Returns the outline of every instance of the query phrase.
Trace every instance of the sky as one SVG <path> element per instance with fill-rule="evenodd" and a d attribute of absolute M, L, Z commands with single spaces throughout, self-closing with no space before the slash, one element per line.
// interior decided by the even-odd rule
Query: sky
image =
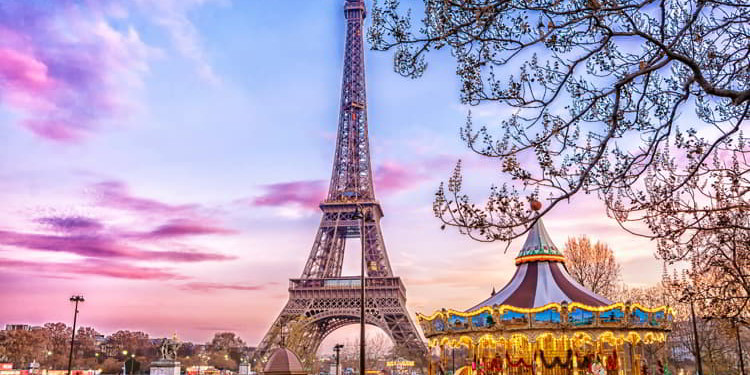
<path fill-rule="evenodd" d="M 226 0 L 44 1 L 0 2 L 0 324 L 71 321 L 73 310 L 68 299 L 73 294 L 85 295 L 78 322 L 108 334 L 120 329 L 142 330 L 158 338 L 176 333 L 185 340 L 208 341 L 216 331 L 235 331 L 250 345 L 256 345 L 286 302 L 288 280 L 301 274 L 320 219 L 319 201 L 324 197 L 331 171 L 337 122 L 345 29 L 341 0 L 250 1 Z M 369 126 L 376 194 L 386 214 L 381 223 L 393 270 L 406 284 L 409 311 L 428 313 L 443 307 L 465 309 L 486 298 L 494 286 L 499 289 L 511 278 L 520 240 L 505 253 L 505 243 L 479 243 L 441 226 L 432 213 L 432 199 L 440 181 L 447 180 L 457 159 L 464 160 L 466 189 L 480 201 L 491 183 L 501 181 L 497 164 L 469 153 L 457 134 L 470 108 L 460 105 L 454 62 L 448 53 L 433 55 L 426 75 L 416 81 L 393 74 L 390 53 L 366 51 Z M 588 195 L 559 206 L 545 218 L 545 225 L 559 248 L 569 236 L 586 235 L 610 244 L 623 268 L 622 282 L 636 287 L 657 283 L 662 267 L 653 255 L 655 244 L 627 234 L 605 215 L 602 203 Z M 486 105 L 471 109 L 476 124 L 498 124 L 504 113 Z M 355 275 L 358 263 L 356 242 L 345 258 L 344 274 Z"/>

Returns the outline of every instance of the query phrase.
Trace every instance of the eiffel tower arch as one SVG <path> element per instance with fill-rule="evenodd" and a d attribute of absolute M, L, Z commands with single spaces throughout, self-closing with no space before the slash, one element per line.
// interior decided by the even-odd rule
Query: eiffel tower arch
<path fill-rule="evenodd" d="M 363 25 L 366 12 L 364 0 L 346 0 L 344 10 L 347 26 L 347 32 L 339 119 L 333 169 L 327 197 L 320 205 L 323 215 L 301 277 L 289 281 L 289 300 L 255 351 L 256 367 L 261 368 L 273 348 L 283 344 L 293 350 L 301 359 L 305 367 L 309 368 L 323 339 L 337 329 L 360 321 L 360 276 L 342 277 L 342 266 L 347 238 L 358 238 L 362 241 L 366 267 L 365 288 L 366 323 L 380 328 L 388 335 L 396 346 L 416 356 L 424 356 L 426 348 L 406 307 L 406 290 L 400 278 L 394 275 L 388 257 L 380 225 L 383 211 L 375 197 L 369 148 L 364 60 Z"/>

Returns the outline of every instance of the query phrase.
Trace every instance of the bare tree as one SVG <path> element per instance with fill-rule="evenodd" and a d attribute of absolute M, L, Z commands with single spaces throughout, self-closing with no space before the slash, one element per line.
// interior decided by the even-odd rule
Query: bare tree
<path fill-rule="evenodd" d="M 620 275 L 621 269 L 615 258 L 612 249 L 606 244 L 598 241 L 594 245 L 586 235 L 582 235 L 577 238 L 569 237 L 565 244 L 564 252 L 566 259 L 566 267 L 568 271 L 574 279 L 595 293 L 599 294 L 611 299 L 614 295 Z"/>
<path fill-rule="evenodd" d="M 239 336 L 232 332 L 216 332 L 211 342 L 207 344 L 209 351 L 210 359 L 209 364 L 222 369 L 237 369 L 245 347 L 245 343 Z"/>
<path fill-rule="evenodd" d="M 671 287 L 667 287 L 662 283 L 655 286 L 636 288 L 628 287 L 623 285 L 616 293 L 615 300 L 637 302 L 652 307 L 666 305 L 672 307 L 675 311 L 673 326 L 667 342 L 666 347 L 656 345 L 645 347 L 646 355 L 652 358 L 663 358 L 662 350 L 666 349 L 669 357 L 669 364 L 683 366 L 695 366 L 695 359 L 697 354 L 695 348 L 695 341 L 689 305 L 685 299 L 680 299 Z M 737 374 L 739 369 L 736 342 L 730 338 L 734 337 L 735 333 L 729 332 L 732 328 L 725 319 L 709 319 L 710 310 L 705 305 L 699 304 L 696 310 L 696 326 L 699 337 L 699 348 L 704 367 L 704 373 L 717 374 Z M 672 368 L 674 374 L 676 369 Z"/>
<path fill-rule="evenodd" d="M 658 255 L 668 263 L 682 268 L 684 273 L 682 280 L 671 278 L 672 285 L 688 284 L 714 317 L 736 318 L 744 314 L 743 319 L 750 319 L 750 236 L 750 217 L 746 214 L 750 208 L 750 180 L 747 175 L 750 171 L 743 139 L 739 143 L 722 146 L 710 162 L 695 166 L 696 173 L 684 179 L 686 190 L 678 194 L 672 193 L 676 179 L 671 176 L 681 175 L 673 159 L 665 156 L 657 162 L 659 167 L 650 173 L 645 185 L 649 195 L 630 195 L 625 198 L 636 203 L 641 210 L 634 217 L 623 215 L 623 220 L 644 220 L 658 239 Z M 663 198 L 657 202 L 650 197 L 659 196 Z"/>
<path fill-rule="evenodd" d="M 654 161 L 671 147 L 682 150 L 701 163 L 741 129 L 750 108 L 750 28 L 750 2 L 714 0 L 658 1 L 648 0 L 424 0 L 426 14 L 416 35 L 412 27 L 410 14 L 400 14 L 397 0 L 386 0 L 372 11 L 373 24 L 368 35 L 374 49 L 395 49 L 394 69 L 403 75 L 418 78 L 426 68 L 425 55 L 432 49 L 449 48 L 457 61 L 457 73 L 461 81 L 461 100 L 472 105 L 490 101 L 514 113 L 501 121 L 498 137 L 485 127 L 476 129 L 470 118 L 461 133 L 470 148 L 482 155 L 498 159 L 504 173 L 518 183 L 492 189 L 486 206 L 473 206 L 460 187 L 460 167 L 446 191 L 439 189 L 434 211 L 448 225 L 456 226 L 480 240 L 509 240 L 522 235 L 537 218 L 521 203 L 516 187 L 535 188 L 550 200 L 542 215 L 578 193 L 598 193 L 602 199 L 639 185 Z M 677 124 L 681 113 L 695 112 L 694 125 Z M 675 186 L 678 190 L 695 171 L 694 165 L 687 165 L 686 175 Z M 697 136 L 706 127 L 712 131 Z"/>
<path fill-rule="evenodd" d="M 67 363 L 70 346 L 70 340 L 72 333 L 72 328 L 67 326 L 65 323 L 58 322 L 56 323 L 45 323 L 43 327 L 44 334 L 47 338 L 49 355 L 45 357 L 44 365 L 45 364 L 53 368 L 63 368 Z"/>
<path fill-rule="evenodd" d="M 47 351 L 47 338 L 44 332 L 40 330 L 12 330 L 10 331 L 0 331 L 0 353 L 17 368 L 27 368 L 30 363 L 35 360 L 39 361 L 44 359 Z"/>
<path fill-rule="evenodd" d="M 130 354 L 134 354 L 140 356 L 150 352 L 153 346 L 149 339 L 149 334 L 139 331 L 119 330 L 108 337 L 108 342 L 115 350 L 115 354 L 119 355 L 122 351 L 127 350 Z"/>
<path fill-rule="evenodd" d="M 383 362 L 386 358 L 388 352 L 392 345 L 389 338 L 382 334 L 365 335 L 366 346 L 365 349 L 366 367 L 371 369 L 383 367 Z M 341 364 L 343 368 L 352 368 L 357 369 L 359 365 L 359 338 L 358 336 L 352 340 L 348 340 L 344 342 L 344 347 L 340 355 Z"/>
<path fill-rule="evenodd" d="M 750 0 L 424 0 L 425 15 L 418 31 L 411 26 L 411 14 L 402 12 L 397 0 L 387 0 L 374 8 L 369 38 L 374 49 L 394 50 L 394 69 L 403 76 L 418 77 L 427 69 L 426 56 L 431 50 L 448 48 L 457 61 L 457 74 L 461 81 L 460 101 L 469 104 L 492 103 L 513 113 L 500 121 L 496 131 L 486 126 L 475 127 L 470 116 L 460 133 L 469 148 L 481 155 L 497 159 L 502 173 L 512 182 L 492 187 L 485 205 L 477 205 L 463 191 L 460 161 L 446 186 L 439 186 L 433 212 L 444 223 L 480 241 L 508 241 L 524 234 L 538 218 L 577 194 L 596 194 L 606 206 L 608 214 L 631 233 L 658 239 L 658 254 L 671 266 L 682 261 L 698 263 L 697 272 L 714 267 L 728 274 L 724 282 L 712 291 L 717 299 L 748 298 L 748 244 L 747 193 L 750 189 L 742 128 L 747 125 L 750 101 Z M 543 197 L 549 202 L 537 217 L 523 201 Z M 741 284 L 741 290 L 732 291 L 733 284 Z"/>

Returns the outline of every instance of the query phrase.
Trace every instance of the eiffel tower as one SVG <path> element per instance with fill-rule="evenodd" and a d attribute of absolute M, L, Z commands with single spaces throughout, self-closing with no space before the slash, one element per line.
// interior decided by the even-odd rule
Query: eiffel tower
<path fill-rule="evenodd" d="M 381 206 L 375 199 L 369 148 L 363 40 L 363 25 L 366 12 L 364 0 L 346 0 L 344 12 L 347 23 L 347 32 L 338 131 L 332 175 L 327 197 L 320 205 L 323 215 L 310 254 L 300 278 L 290 280 L 288 302 L 257 348 L 254 357 L 259 368 L 274 347 L 283 345 L 294 351 L 301 359 L 304 367 L 310 367 L 320 344 L 325 337 L 337 329 L 360 321 L 360 277 L 342 277 L 342 265 L 347 238 L 360 238 L 364 248 L 366 271 L 365 285 L 366 323 L 380 328 L 387 333 L 398 348 L 414 355 L 424 355 L 426 349 L 406 308 L 405 288 L 400 278 L 394 276 L 388 257 L 379 222 L 383 214 Z"/>

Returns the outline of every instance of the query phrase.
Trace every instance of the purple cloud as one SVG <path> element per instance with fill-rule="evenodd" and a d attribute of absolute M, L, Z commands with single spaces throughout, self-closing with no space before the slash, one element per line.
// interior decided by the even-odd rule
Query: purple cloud
<path fill-rule="evenodd" d="M 199 235 L 226 234 L 230 234 L 235 233 L 235 231 L 210 225 L 205 223 L 201 223 L 196 221 L 184 220 L 175 220 L 162 225 L 149 232 L 137 235 L 138 238 L 151 239 L 169 238 Z"/>
<path fill-rule="evenodd" d="M 305 180 L 263 185 L 265 192 L 261 195 L 252 199 L 251 204 L 255 206 L 276 206 L 296 205 L 307 210 L 317 210 L 320 203 L 325 197 L 327 190 L 327 186 L 323 180 Z M 427 179 L 427 174 L 423 172 L 427 166 L 443 165 L 445 160 L 427 160 L 425 165 L 411 164 L 402 164 L 392 161 L 386 162 L 378 166 L 374 172 L 376 190 L 382 194 L 389 194 L 411 189 Z"/>
<path fill-rule="evenodd" d="M 62 216 L 58 217 L 45 217 L 37 219 L 34 221 L 49 227 L 54 230 L 66 232 L 92 232 L 100 229 L 104 226 L 98 221 L 91 218 L 71 216 L 66 217 Z"/>
<path fill-rule="evenodd" d="M 46 277 L 57 278 L 64 277 L 60 274 L 66 274 L 74 276 L 90 275 L 101 276 L 124 279 L 147 280 L 172 280 L 185 279 L 181 276 L 161 269 L 134 266 L 120 262 L 116 262 L 92 260 L 87 260 L 79 262 L 33 262 L 0 258 L 0 268 L 18 272 L 28 272 L 42 274 Z"/>
<path fill-rule="evenodd" d="M 267 191 L 262 195 L 253 199 L 252 204 L 256 206 L 282 206 L 291 204 L 295 204 L 307 209 L 316 209 L 325 196 L 326 192 L 326 187 L 324 181 L 320 180 L 312 180 L 310 181 L 299 181 L 271 184 L 262 187 Z"/>
<path fill-rule="evenodd" d="M 0 8 L 0 87 L 0 104 L 23 114 L 21 124 L 39 137 L 62 142 L 78 141 L 110 119 L 126 112 L 127 102 L 127 86 L 137 86 L 147 68 L 146 61 L 151 52 L 132 28 L 120 32 L 109 25 L 104 8 L 73 2 L 21 2 L 4 3 Z"/>
<path fill-rule="evenodd" d="M 91 258 L 105 259 L 110 258 L 118 258 L 134 260 L 152 261 L 193 262 L 224 260 L 234 259 L 234 257 L 228 256 L 222 254 L 193 251 L 150 251 L 137 248 L 126 243 L 115 235 L 80 235 L 76 234 L 56 235 L 21 233 L 0 230 L 0 244 L 31 250 L 69 253 Z"/>

